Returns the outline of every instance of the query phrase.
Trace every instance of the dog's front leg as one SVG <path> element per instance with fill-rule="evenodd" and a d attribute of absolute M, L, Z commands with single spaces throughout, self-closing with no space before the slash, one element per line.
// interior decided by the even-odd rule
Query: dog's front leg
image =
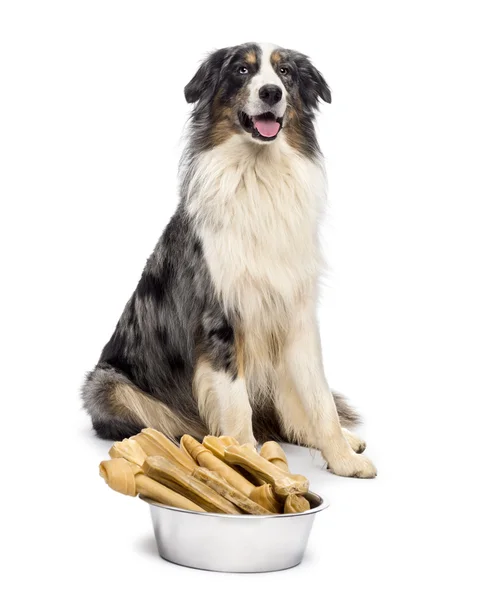
<path fill-rule="evenodd" d="M 219 404 L 220 416 L 220 429 L 223 435 L 231 436 L 237 439 L 241 444 L 246 443 L 250 443 L 255 446 L 257 442 L 254 437 L 252 427 L 252 411 L 246 387 L 245 379 L 241 377 L 233 378 L 227 373 L 218 372 L 214 374 L 214 391 Z"/>
<path fill-rule="evenodd" d="M 252 410 L 246 385 L 242 336 L 235 327 L 231 324 L 219 305 L 214 303 L 206 309 L 202 321 L 202 335 L 198 343 L 199 355 L 195 369 L 193 387 L 200 414 L 208 428 L 210 434 L 233 436 L 241 443 L 256 443 L 253 433 L 252 420 Z"/>
<path fill-rule="evenodd" d="M 252 427 L 252 410 L 247 392 L 245 378 L 223 369 L 217 368 L 206 360 L 200 360 L 197 366 L 194 381 L 194 390 L 200 414 L 207 426 L 210 434 L 215 435 L 225 435 L 234 437 L 241 443 L 249 443 L 256 445 Z"/>
<path fill-rule="evenodd" d="M 312 429 L 309 436 L 316 440 L 316 446 L 320 449 L 332 472 L 338 475 L 365 478 L 376 477 L 376 469 L 367 457 L 355 453 L 342 430 L 334 401 L 325 377 L 322 361 L 320 339 L 314 308 L 310 302 L 294 315 L 284 354 L 285 367 L 293 381 L 299 398 L 307 414 L 309 425 Z"/>

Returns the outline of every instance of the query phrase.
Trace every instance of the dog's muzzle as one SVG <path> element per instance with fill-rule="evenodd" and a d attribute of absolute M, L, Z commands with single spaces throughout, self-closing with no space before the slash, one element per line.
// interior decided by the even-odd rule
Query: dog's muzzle
<path fill-rule="evenodd" d="M 282 117 L 276 117 L 273 112 L 269 111 L 258 115 L 251 116 L 244 112 L 239 112 L 239 121 L 244 130 L 251 134 L 254 138 L 265 141 L 271 141 L 275 139 L 279 133 L 282 127 Z"/>

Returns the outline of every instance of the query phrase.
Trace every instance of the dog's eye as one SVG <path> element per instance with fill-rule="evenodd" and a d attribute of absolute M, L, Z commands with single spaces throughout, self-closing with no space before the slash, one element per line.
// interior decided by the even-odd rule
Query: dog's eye
<path fill-rule="evenodd" d="M 238 69 L 238 73 L 241 74 L 248 74 L 248 68 L 244 66 L 240 66 Z"/>
<path fill-rule="evenodd" d="M 286 67 L 280 67 L 279 71 L 280 71 L 281 74 L 286 75 L 289 73 L 289 69 Z"/>

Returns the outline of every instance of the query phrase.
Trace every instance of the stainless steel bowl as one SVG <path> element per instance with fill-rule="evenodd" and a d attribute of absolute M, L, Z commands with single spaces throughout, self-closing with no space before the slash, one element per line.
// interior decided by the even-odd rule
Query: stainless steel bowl
<path fill-rule="evenodd" d="M 316 513 L 328 508 L 328 503 L 315 493 L 308 493 L 307 497 L 312 508 L 304 513 L 277 515 L 256 516 L 250 515 L 230 515 L 210 513 L 201 513 L 169 507 L 154 502 L 142 496 L 140 498 L 149 504 L 157 546 L 160 556 L 168 561 L 181 565 L 199 569 L 227 572 L 263 572 L 287 569 L 298 565 L 302 560 Z"/>

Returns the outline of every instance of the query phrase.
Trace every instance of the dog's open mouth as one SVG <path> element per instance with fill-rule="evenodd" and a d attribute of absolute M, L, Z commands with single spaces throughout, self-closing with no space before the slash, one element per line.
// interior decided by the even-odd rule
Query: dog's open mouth
<path fill-rule="evenodd" d="M 282 127 L 282 118 L 277 118 L 273 113 L 269 112 L 254 116 L 250 116 L 244 112 L 240 112 L 239 117 L 240 123 L 244 130 L 252 134 L 253 137 L 266 141 L 271 141 L 276 138 Z"/>

